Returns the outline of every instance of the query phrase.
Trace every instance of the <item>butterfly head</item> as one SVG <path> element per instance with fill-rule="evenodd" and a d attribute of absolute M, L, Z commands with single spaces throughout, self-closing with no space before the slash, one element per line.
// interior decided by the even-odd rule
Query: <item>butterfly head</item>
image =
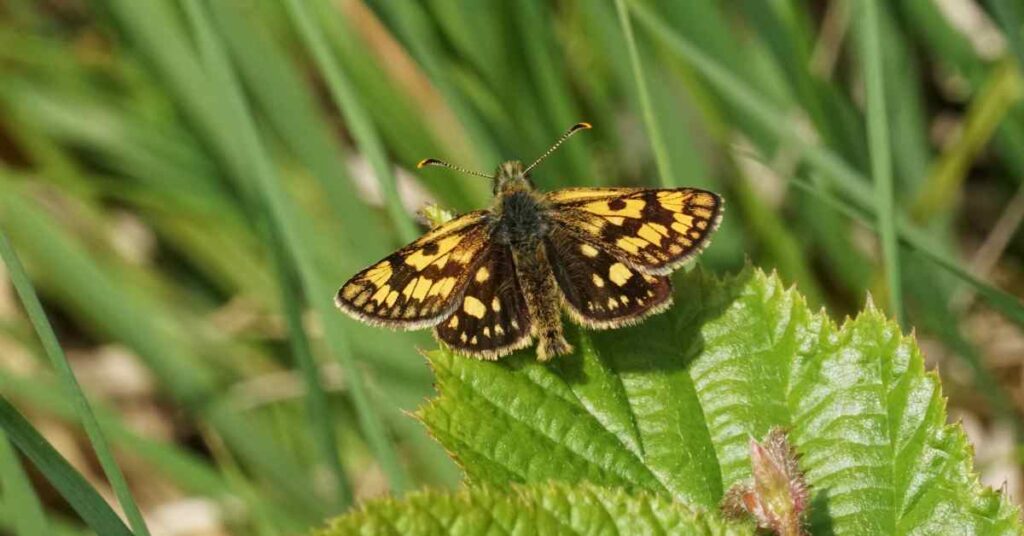
<path fill-rule="evenodd" d="M 493 193 L 496 195 L 524 190 L 532 190 L 534 186 L 525 166 L 519 161 L 514 160 L 501 163 L 498 167 L 493 177 Z"/>

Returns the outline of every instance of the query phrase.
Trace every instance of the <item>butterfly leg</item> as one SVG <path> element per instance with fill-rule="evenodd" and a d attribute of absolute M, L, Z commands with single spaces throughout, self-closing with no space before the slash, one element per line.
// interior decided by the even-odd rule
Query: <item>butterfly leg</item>
<path fill-rule="evenodd" d="M 539 243 L 534 246 L 513 247 L 516 270 L 533 324 L 533 333 L 538 341 L 537 354 L 539 361 L 547 361 L 556 356 L 572 353 L 573 347 L 564 339 L 560 307 L 561 302 L 554 277 L 543 246 Z"/>

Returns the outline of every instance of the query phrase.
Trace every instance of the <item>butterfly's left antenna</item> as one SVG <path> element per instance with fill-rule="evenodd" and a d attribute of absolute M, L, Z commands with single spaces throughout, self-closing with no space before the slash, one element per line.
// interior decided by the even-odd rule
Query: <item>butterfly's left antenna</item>
<path fill-rule="evenodd" d="M 436 166 L 443 167 L 466 174 L 492 179 L 494 176 L 471 170 L 458 166 L 449 163 L 438 159 L 429 158 L 420 161 L 417 165 L 418 170 L 429 166 Z"/>
<path fill-rule="evenodd" d="M 550 155 L 561 145 L 576 132 L 583 130 L 591 129 L 592 127 L 591 123 L 581 122 L 571 127 L 543 154 L 538 158 L 524 170 L 524 174 L 530 171 Z"/>

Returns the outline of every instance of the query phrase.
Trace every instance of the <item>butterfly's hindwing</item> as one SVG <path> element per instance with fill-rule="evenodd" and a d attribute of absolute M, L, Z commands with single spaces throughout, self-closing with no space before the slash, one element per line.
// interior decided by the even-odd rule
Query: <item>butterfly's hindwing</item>
<path fill-rule="evenodd" d="M 563 229 L 556 228 L 551 231 L 546 241 L 546 245 L 554 274 L 570 317 L 577 323 L 590 328 L 607 329 L 635 323 L 650 315 L 664 310 L 671 305 L 672 286 L 668 277 L 645 274 L 617 259 L 607 252 L 577 239 Z"/>
<path fill-rule="evenodd" d="M 335 298 L 337 306 L 354 317 L 372 324 L 405 329 L 416 329 L 433 326 L 449 315 L 470 279 L 473 268 L 483 260 L 487 247 L 486 211 L 475 211 L 461 216 L 433 229 L 422 237 L 359 273 L 342 286 Z"/>
<path fill-rule="evenodd" d="M 472 273 L 460 303 L 449 316 L 435 327 L 436 335 L 454 350 L 462 354 L 489 359 L 496 359 L 531 343 L 531 324 L 529 312 L 516 275 L 511 250 L 506 246 L 493 245 L 488 248 L 487 256 Z"/>
<path fill-rule="evenodd" d="M 690 188 L 662 189 L 605 188 L 575 188 L 551 192 L 544 197 L 551 205 L 550 216 L 553 222 L 584 242 L 609 253 L 614 257 L 649 274 L 664 275 L 670 273 L 702 250 L 721 219 L 722 199 L 714 193 Z"/>

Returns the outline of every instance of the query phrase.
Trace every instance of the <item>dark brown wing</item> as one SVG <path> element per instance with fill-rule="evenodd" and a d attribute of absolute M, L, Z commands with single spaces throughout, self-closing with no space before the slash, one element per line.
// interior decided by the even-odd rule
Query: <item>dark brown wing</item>
<path fill-rule="evenodd" d="M 575 188 L 549 192 L 544 198 L 551 205 L 550 219 L 578 239 L 610 254 L 617 259 L 646 273 L 657 275 L 669 274 L 701 251 L 709 242 L 710 235 L 716 230 L 721 218 L 723 201 L 717 194 L 693 188 L 660 189 L 606 188 Z"/>
<path fill-rule="evenodd" d="M 370 324 L 403 329 L 418 329 L 435 325 L 449 315 L 458 304 L 475 267 L 484 259 L 488 248 L 487 211 L 475 211 L 460 216 L 431 230 L 422 237 L 356 275 L 343 285 L 335 297 L 335 303 L 342 310 L 355 318 Z"/>
<path fill-rule="evenodd" d="M 492 245 L 487 252 L 487 257 L 474 271 L 459 304 L 449 316 L 435 327 L 437 337 L 458 353 L 484 359 L 497 359 L 532 343 L 530 316 L 516 274 L 511 252 L 507 246 Z"/>
<path fill-rule="evenodd" d="M 565 230 L 557 227 L 549 232 L 546 242 L 550 262 L 563 297 L 563 302 L 572 319 L 578 324 L 595 329 L 607 329 L 633 324 L 651 315 L 665 310 L 671 305 L 672 287 L 668 277 L 645 274 L 617 259 L 607 252 L 577 238 Z"/>

